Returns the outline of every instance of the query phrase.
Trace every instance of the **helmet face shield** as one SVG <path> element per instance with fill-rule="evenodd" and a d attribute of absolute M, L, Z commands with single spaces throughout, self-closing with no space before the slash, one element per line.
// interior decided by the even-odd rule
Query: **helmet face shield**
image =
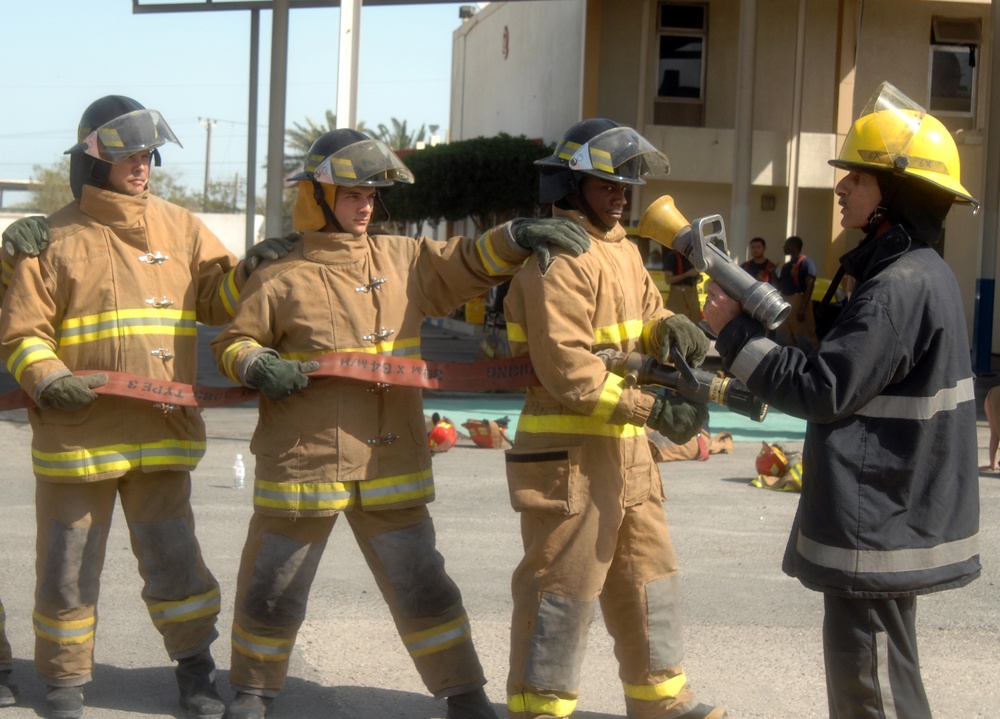
<path fill-rule="evenodd" d="M 115 164 L 143 150 L 152 150 L 170 142 L 181 144 L 159 112 L 155 110 L 141 109 L 122 115 L 111 120 L 92 131 L 76 145 L 67 150 L 65 154 L 81 152 L 109 163 Z"/>
<path fill-rule="evenodd" d="M 414 183 L 414 178 L 411 172 L 384 142 L 374 139 L 366 139 L 346 146 L 327 156 L 312 155 L 308 157 L 304 171 L 288 179 L 313 179 L 321 183 L 344 186 L 357 186 L 361 185 L 381 187 L 390 186 L 395 182 Z"/>
<path fill-rule="evenodd" d="M 666 175 L 669 171 L 669 161 L 667 157 L 633 129 L 626 127 L 616 127 L 601 133 L 579 147 L 568 160 L 569 170 L 580 172 L 626 184 L 644 184 L 646 175 Z"/>

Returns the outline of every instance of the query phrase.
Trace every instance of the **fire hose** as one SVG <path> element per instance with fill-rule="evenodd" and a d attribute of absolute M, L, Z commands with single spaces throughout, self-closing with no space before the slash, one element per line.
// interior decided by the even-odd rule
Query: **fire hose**
<path fill-rule="evenodd" d="M 627 387 L 653 385 L 670 388 L 683 398 L 702 404 L 715 403 L 756 422 L 763 422 L 769 407 L 749 391 L 745 384 L 734 378 L 723 377 L 701 370 L 691 368 L 679 353 L 671 352 L 671 358 L 675 366 L 661 364 L 653 357 L 636 352 L 627 353 L 615 350 L 601 350 L 597 354 L 604 362 L 609 372 L 622 377 Z"/>

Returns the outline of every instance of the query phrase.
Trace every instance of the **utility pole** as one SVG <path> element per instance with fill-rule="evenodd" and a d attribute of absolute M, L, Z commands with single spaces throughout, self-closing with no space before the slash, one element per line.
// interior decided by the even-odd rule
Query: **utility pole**
<path fill-rule="evenodd" d="M 204 176 L 203 201 L 203 212 L 207 206 L 210 176 L 210 158 L 212 130 L 218 121 L 207 118 L 199 118 L 199 123 L 206 127 L 207 132 L 206 149 L 205 169 Z"/>

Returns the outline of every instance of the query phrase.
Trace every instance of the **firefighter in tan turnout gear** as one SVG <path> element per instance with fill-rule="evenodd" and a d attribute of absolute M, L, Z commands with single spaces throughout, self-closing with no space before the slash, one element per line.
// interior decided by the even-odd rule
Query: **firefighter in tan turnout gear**
<path fill-rule="evenodd" d="M 419 358 L 421 324 L 425 316 L 440 316 L 510 277 L 538 243 L 557 242 L 580 252 L 590 239 L 571 223 L 517 219 L 474 240 L 457 238 L 445 242 L 366 233 L 374 210 L 380 209 L 379 188 L 414 179 L 386 144 L 353 130 L 340 129 L 323 134 L 311 147 L 299 183 L 292 224 L 303 235 L 289 255 L 255 273 L 247 286 L 232 324 L 212 342 L 220 369 L 235 381 L 261 390 L 258 425 L 251 446 L 256 458 L 254 510 L 238 576 L 230 680 L 237 694 L 229 710 L 230 719 L 260 719 L 282 686 L 320 557 L 338 515 L 344 514 L 390 610 L 400 636 L 426 687 L 437 698 L 447 697 L 448 719 L 495 719 L 459 589 L 446 573 L 427 506 L 435 493 L 420 389 L 336 378 L 307 378 L 315 357 L 336 351 Z"/>
<path fill-rule="evenodd" d="M 540 161 L 540 201 L 554 203 L 554 214 L 580 224 L 592 237 L 591 251 L 576 258 L 557 251 L 545 272 L 531 265 L 514 277 L 504 308 L 513 354 L 529 354 L 541 385 L 528 388 L 513 447 L 505 456 L 511 503 L 520 514 L 524 556 L 514 573 L 508 711 L 513 719 L 569 717 L 576 708 L 584 647 L 598 600 L 616 648 L 628 717 L 632 719 L 720 719 L 726 710 L 696 702 L 682 667 L 678 568 L 667 525 L 661 479 L 645 438 L 644 424 L 680 443 L 695 435 L 707 417 L 704 407 L 626 387 L 594 353 L 603 349 L 645 352 L 664 359 L 675 346 L 693 367 L 703 362 L 709 345 L 706 337 L 688 318 L 665 311 L 659 292 L 645 270 L 639 253 L 620 224 L 628 185 L 643 184 L 645 174 L 666 174 L 668 159 L 633 130 L 605 119 L 588 119 L 569 128 L 551 157 Z"/>
<path fill-rule="evenodd" d="M 35 236 L 41 255 L 22 252 L 12 267 L 0 322 L 0 351 L 7 367 L 37 405 L 28 411 L 33 431 L 32 458 L 36 479 L 37 553 L 34 621 L 36 668 L 46 685 L 46 716 L 69 719 L 83 715 L 83 685 L 91 679 L 100 575 L 116 496 L 120 496 L 143 583 L 142 597 L 176 667 L 181 705 L 190 717 L 221 717 L 226 709 L 215 689 L 211 645 L 220 604 L 219 586 L 201 558 L 190 503 L 191 473 L 205 452 L 205 431 L 199 410 L 94 393 L 108 379 L 101 371 L 125 372 L 156 380 L 192 383 L 196 380 L 196 322 L 221 325 L 231 318 L 244 279 L 260 257 L 239 264 L 202 222 L 185 210 L 155 197 L 147 186 L 152 162 L 159 164 L 159 147 L 170 141 L 180 144 L 161 115 L 124 96 L 107 96 L 92 103 L 81 117 L 77 144 L 70 149 L 70 183 L 75 199 L 49 218 L 23 218 L 4 233 L 5 252 L 10 239 Z"/>

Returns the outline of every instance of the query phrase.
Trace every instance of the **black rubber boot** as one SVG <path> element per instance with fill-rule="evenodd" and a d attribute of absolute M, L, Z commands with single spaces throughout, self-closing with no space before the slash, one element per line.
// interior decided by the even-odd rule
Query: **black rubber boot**
<path fill-rule="evenodd" d="M 484 690 L 481 687 L 472 691 L 457 695 L 447 697 L 447 719 L 498 719 Z"/>
<path fill-rule="evenodd" d="M 268 708 L 272 702 L 273 698 L 242 692 L 237 692 L 235 699 L 230 705 L 227 715 L 227 719 L 264 719 L 266 713 Z"/>
<path fill-rule="evenodd" d="M 50 686 L 47 690 L 45 700 L 45 716 L 49 719 L 78 719 L 82 716 L 84 708 L 83 699 L 83 690 L 81 686 L 67 687 L 54 687 Z"/>
<path fill-rule="evenodd" d="M 217 691 L 214 678 L 215 664 L 209 651 L 179 660 L 175 672 L 179 690 L 179 704 L 190 719 L 222 719 L 226 710 L 224 703 Z"/>
<path fill-rule="evenodd" d="M 0 671 L 0 707 L 12 706 L 17 703 L 18 693 L 16 686 L 11 682 L 11 670 Z"/>

